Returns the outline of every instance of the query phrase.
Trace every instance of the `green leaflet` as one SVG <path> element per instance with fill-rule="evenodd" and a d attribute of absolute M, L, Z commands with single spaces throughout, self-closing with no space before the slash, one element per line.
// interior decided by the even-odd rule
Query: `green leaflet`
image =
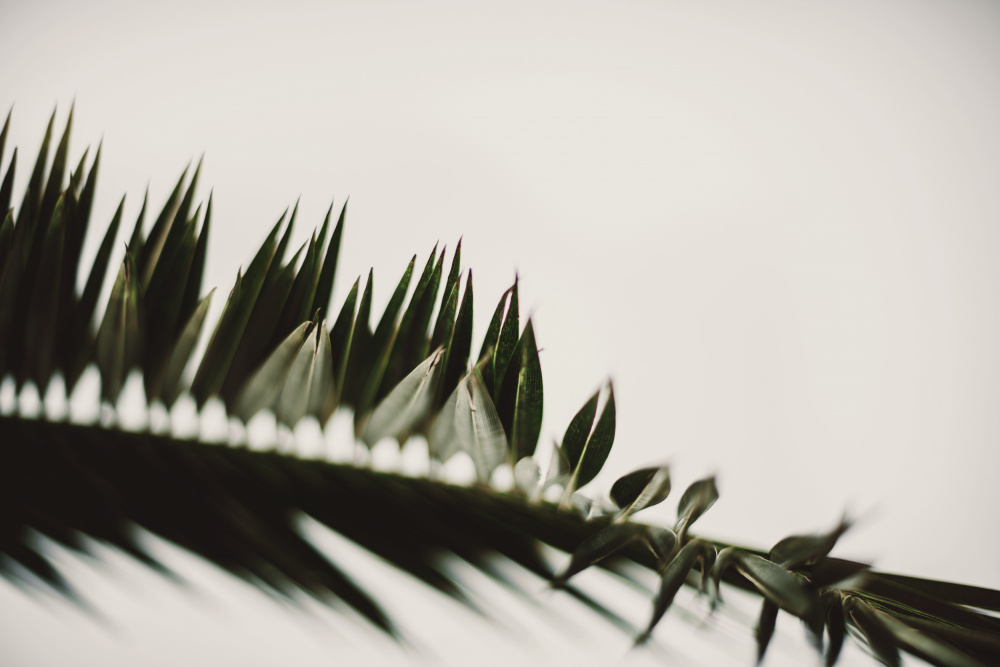
<path fill-rule="evenodd" d="M 34 280 L 26 314 L 23 336 L 21 365 L 18 371 L 19 385 L 30 378 L 37 384 L 40 393 L 44 394 L 56 364 L 59 308 L 67 310 L 72 307 L 72 302 L 60 303 L 59 293 L 65 236 L 65 199 L 61 196 L 56 203 L 46 235 L 42 242 L 37 275 Z"/>
<path fill-rule="evenodd" d="M 26 260 L 31 247 L 42 198 L 45 174 L 45 167 L 54 126 L 55 114 L 54 110 L 48 123 L 39 152 L 34 165 L 16 220 L 15 227 L 20 227 L 25 233 L 25 240 L 24 251 Z"/>
<path fill-rule="evenodd" d="M 683 537 L 689 527 L 693 523 L 716 502 L 719 497 L 714 476 L 697 481 L 690 485 L 681 498 L 678 505 L 678 518 L 675 529 L 679 536 Z"/>
<path fill-rule="evenodd" d="M 507 442 L 500 419 L 492 402 L 478 366 L 458 385 L 454 420 L 456 437 L 461 446 L 470 456 L 474 464 L 478 481 L 483 484 L 488 483 L 493 471 L 506 459 Z"/>
<path fill-rule="evenodd" d="M 896 639 L 881 617 L 869 604 L 854 596 L 847 596 L 844 601 L 846 615 L 853 625 L 861 631 L 875 655 L 879 660 L 890 667 L 899 667 L 901 663 Z"/>
<path fill-rule="evenodd" d="M 626 522 L 624 523 L 613 523 L 593 533 L 582 542 L 573 553 L 566 569 L 552 580 L 552 585 L 556 587 L 561 586 L 573 576 L 618 551 L 637 538 L 642 530 L 642 525 Z"/>
<path fill-rule="evenodd" d="M 0 184 L 0 213 L 7 214 L 11 211 L 10 205 L 12 196 L 14 176 L 15 176 L 17 159 L 17 149 L 15 148 L 5 176 Z"/>
<path fill-rule="evenodd" d="M 403 314 L 396 329 L 385 363 L 385 368 L 376 395 L 375 402 L 384 398 L 393 387 L 423 359 L 424 349 L 427 343 L 427 327 L 434 304 L 441 275 L 441 266 L 444 254 L 442 250 L 441 259 L 435 263 L 436 250 L 435 246 L 416 284 L 408 305 Z"/>
<path fill-rule="evenodd" d="M 447 343 L 445 354 L 443 377 L 436 404 L 441 405 L 445 396 L 449 394 L 458 383 L 466 371 L 471 350 L 471 342 L 473 311 L 473 293 L 472 272 L 470 268 L 466 280 L 466 285 L 461 304 Z"/>
<path fill-rule="evenodd" d="M 763 594 L 767 598 L 786 611 L 802 619 L 808 619 L 816 608 L 816 596 L 794 574 L 775 563 L 754 554 L 738 552 L 735 558 L 736 566 Z"/>
<path fill-rule="evenodd" d="M 286 424 L 290 428 L 294 428 L 299 421 L 310 412 L 310 407 L 315 406 L 317 413 L 330 402 L 330 398 L 333 394 L 332 377 L 332 367 L 324 368 L 324 362 L 329 363 L 329 357 L 320 353 L 323 348 L 321 340 L 329 341 L 329 333 L 324 325 L 317 325 L 314 321 L 308 336 L 295 355 L 276 403 L 274 411 L 278 422 Z"/>
<path fill-rule="evenodd" d="M 492 395 L 495 383 L 495 377 L 494 362 L 498 338 L 503 324 L 503 318 L 506 306 L 513 289 L 511 286 L 501 297 L 489 323 L 479 354 L 480 360 L 489 352 L 491 361 L 489 365 L 484 367 L 482 373 L 487 386 Z"/>
<path fill-rule="evenodd" d="M 165 362 L 161 383 L 156 392 L 159 398 L 169 410 L 183 391 L 181 381 L 183 372 L 186 368 L 201 332 L 215 288 L 208 294 L 198 305 L 184 326 L 180 335 L 175 342 Z"/>
<path fill-rule="evenodd" d="M 143 288 L 147 287 L 160 256 L 177 211 L 184 181 L 190 164 L 183 171 L 147 236 L 140 252 L 136 254 L 136 264 L 141 274 L 141 279 Z"/>
<path fill-rule="evenodd" d="M 613 485 L 610 492 L 611 498 L 622 511 L 624 516 L 628 516 L 645 508 L 653 506 L 665 500 L 671 488 L 669 470 L 666 466 L 639 469 L 620 478 Z"/>
<path fill-rule="evenodd" d="M 236 397 L 232 412 L 246 423 L 259 411 L 265 409 L 273 409 L 285 385 L 285 381 L 300 350 L 307 339 L 312 323 L 306 321 L 289 334 L 250 377 Z"/>
<path fill-rule="evenodd" d="M 263 286 L 259 297 L 253 308 L 243 336 L 235 353 L 228 373 L 219 394 L 227 401 L 232 399 L 252 372 L 262 363 L 267 354 L 275 349 L 288 334 L 288 332 L 276 340 L 278 320 L 288 298 L 294 279 L 296 264 L 303 248 L 300 248 L 286 266 L 276 269 L 274 278 Z"/>
<path fill-rule="evenodd" d="M 510 442 L 510 453 L 509 458 L 512 463 L 524 457 L 534 455 L 541 429 L 543 402 L 543 385 L 537 346 L 534 335 L 532 324 L 530 318 L 510 360 L 500 390 L 496 395 L 497 410 Z"/>
<path fill-rule="evenodd" d="M 320 308 L 325 316 L 328 311 L 333 288 L 345 218 L 347 205 L 346 199 L 345 201 L 322 263 L 322 267 L 313 302 L 313 309 Z"/>
<path fill-rule="evenodd" d="M 370 447 L 384 437 L 395 437 L 402 445 L 411 433 L 418 431 L 430 416 L 437 382 L 439 376 L 444 349 L 439 347 L 398 384 L 389 393 L 373 411 L 363 435 L 364 442 Z"/>
<path fill-rule="evenodd" d="M 149 190 L 147 186 L 141 207 L 128 243 L 129 248 L 133 248 L 135 253 L 139 253 L 144 249 L 145 243 L 145 239 L 142 228 L 144 223 L 145 215 L 148 206 Z"/>
<path fill-rule="evenodd" d="M 354 321 L 351 333 L 344 380 L 341 384 L 341 403 L 354 407 L 357 415 L 357 404 L 361 390 L 368 375 L 368 370 L 372 364 L 372 333 L 369 326 L 373 276 L 370 270 Z"/>
<path fill-rule="evenodd" d="M 608 386 L 608 398 L 596 426 L 591 433 L 590 428 L 595 414 L 598 394 L 594 395 L 577 414 L 571 422 L 564 436 L 562 446 L 573 471 L 567 492 L 581 488 L 595 478 L 603 466 L 610 452 L 614 439 L 616 420 L 616 413 L 613 388 L 609 381 Z"/>
<path fill-rule="evenodd" d="M 828 533 L 819 535 L 791 536 L 783 539 L 773 546 L 768 555 L 768 559 L 787 569 L 793 569 L 800 566 L 814 563 L 829 554 L 839 538 L 850 526 L 850 522 L 844 517 L 837 526 Z"/>
<path fill-rule="evenodd" d="M 762 663 L 771 639 L 774 634 L 779 607 L 770 600 L 765 598 L 762 603 L 761 610 L 755 630 L 755 636 L 757 643 L 757 665 Z"/>
<path fill-rule="evenodd" d="M 239 290 L 235 287 L 203 357 L 193 383 L 191 391 L 200 406 L 220 391 L 236 350 L 243 337 L 247 322 L 255 305 L 266 275 L 274 257 L 275 243 L 281 223 L 280 219 L 251 262 L 242 280 L 238 279 Z"/>
<path fill-rule="evenodd" d="M 653 613 L 645 631 L 636 638 L 636 644 L 642 644 L 650 638 L 653 630 L 665 614 L 671 605 L 677 593 L 697 561 L 710 546 L 699 540 L 692 540 L 681 548 L 665 568 L 661 576 L 660 588 L 654 600 Z"/>
<path fill-rule="evenodd" d="M 107 308 L 96 337 L 96 359 L 102 380 L 102 399 L 114 404 L 117 400 L 130 369 L 138 364 L 141 355 L 142 339 L 142 312 L 138 273 L 130 251 L 126 249 L 126 255 L 112 289 Z"/>
<path fill-rule="evenodd" d="M 316 338 L 311 373 L 311 382 L 306 409 L 306 415 L 315 417 L 322 428 L 336 409 L 336 390 L 332 349 L 330 341 L 330 334 L 327 328 L 325 320 L 321 320 L 320 325 L 316 330 Z"/>
<path fill-rule="evenodd" d="M 397 326 L 396 319 L 406 294 L 416 261 L 414 254 L 395 289 L 371 338 L 369 355 L 366 366 L 365 379 L 355 405 L 355 432 L 358 437 L 364 429 L 364 423 L 368 416 L 378 397 L 381 384 L 388 365 Z"/>
<path fill-rule="evenodd" d="M 88 363 L 92 352 L 90 344 L 92 336 L 91 325 L 99 296 L 106 276 L 112 250 L 120 225 L 125 200 L 124 196 L 119 204 L 95 258 L 81 297 L 74 306 L 67 337 L 67 344 L 64 349 L 65 356 L 64 363 L 65 382 L 67 391 L 71 391 Z"/>
<path fill-rule="evenodd" d="M 675 533 L 669 529 L 657 526 L 647 526 L 645 532 L 645 541 L 655 556 L 660 567 L 665 568 L 671 561 L 678 546 L 678 539 Z"/>
<path fill-rule="evenodd" d="M 334 369 L 335 398 L 338 402 L 342 393 L 344 381 L 351 344 L 351 337 L 354 329 L 355 307 L 357 299 L 360 277 L 354 283 L 347 296 L 329 336 Z"/>
<path fill-rule="evenodd" d="M 449 273 L 444 285 L 442 305 L 438 313 L 430 340 L 429 347 L 433 349 L 442 345 L 447 345 L 452 333 L 455 322 L 455 312 L 458 302 L 458 293 L 460 289 L 461 259 L 461 237 L 457 244 Z"/>

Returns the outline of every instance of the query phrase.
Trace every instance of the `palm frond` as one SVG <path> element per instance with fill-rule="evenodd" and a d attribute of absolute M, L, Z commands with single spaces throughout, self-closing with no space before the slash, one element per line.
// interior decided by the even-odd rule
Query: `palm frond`
<path fill-rule="evenodd" d="M 605 505 L 576 493 L 599 474 L 615 441 L 616 407 L 612 385 L 594 395 L 572 419 L 545 472 L 535 459 L 545 392 L 532 320 L 521 326 L 517 281 L 501 296 L 477 357 L 471 358 L 473 296 L 471 270 L 462 289 L 460 242 L 445 273 L 446 250 L 434 248 L 413 283 L 417 256 L 408 264 L 374 330 L 371 325 L 372 274 L 358 297 L 360 277 L 339 309 L 330 303 L 347 205 L 330 234 L 332 205 L 319 232 L 285 261 L 298 208 L 281 217 L 233 286 L 201 360 L 191 359 L 206 320 L 209 297 L 200 292 L 213 205 L 195 204 L 200 162 L 189 181 L 185 169 L 147 234 L 143 228 L 145 204 L 120 260 L 111 261 L 123 211 L 119 205 L 90 268 L 80 266 L 101 153 L 66 173 L 70 120 L 46 172 L 54 114 L 16 216 L 9 206 L 16 156 L 11 158 L 0 192 L 0 378 L 10 377 L 19 392 L 31 383 L 43 394 L 58 373 L 71 392 L 87 365 L 96 364 L 109 415 L 131 371 L 141 370 L 147 402 L 169 408 L 188 391 L 200 405 L 219 397 L 232 417 L 246 423 L 264 409 L 289 429 L 308 416 L 324 426 L 339 406 L 353 410 L 356 436 L 370 447 L 386 437 L 405 443 L 414 433 L 425 436 L 437 464 L 463 451 L 475 464 L 479 484 L 462 486 L 324 461 L 95 425 L 4 415 L 0 423 L 0 573 L 73 596 L 72 588 L 29 538 L 35 531 L 73 550 L 85 550 L 81 534 L 111 544 L 153 568 L 163 569 L 136 538 L 135 527 L 143 528 L 280 597 L 303 591 L 321 601 L 338 600 L 393 637 L 397 627 L 373 596 L 302 536 L 297 521 L 311 517 L 439 591 L 474 608 L 439 556 L 455 556 L 508 586 L 517 587 L 495 563 L 499 554 L 598 611 L 642 642 L 648 640 L 684 584 L 702 591 L 708 614 L 723 602 L 723 584 L 759 594 L 763 604 L 756 632 L 759 658 L 764 658 L 780 611 L 800 618 L 829 665 L 836 663 L 845 634 L 852 632 L 886 664 L 897 664 L 901 649 L 936 665 L 1000 664 L 1000 591 L 871 571 L 867 565 L 829 556 L 849 520 L 822 535 L 788 537 L 766 552 L 696 536 L 690 528 L 719 498 L 713 477 L 695 482 L 682 494 L 673 528 L 636 522 L 633 515 L 666 499 L 672 486 L 666 466 L 645 467 L 617 480 Z M 627 579 L 627 563 L 651 570 L 661 577 L 648 624 L 634 627 L 574 584 L 574 575 L 595 565 Z M 109 267 L 118 267 L 108 303 L 96 323 L 97 300 Z M 508 467 L 517 483 L 511 491 L 489 485 L 499 467 Z M 564 569 L 554 568 L 542 544 L 572 554 Z M 0 134 L 0 167 L 10 119 Z M 196 368 L 192 382 L 183 379 L 186 367 Z M 87 275 L 83 289 L 77 291 L 77 274 Z"/>

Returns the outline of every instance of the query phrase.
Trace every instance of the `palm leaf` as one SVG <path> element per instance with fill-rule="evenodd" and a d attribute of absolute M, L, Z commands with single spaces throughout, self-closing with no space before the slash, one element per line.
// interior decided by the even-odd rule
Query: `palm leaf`
<path fill-rule="evenodd" d="M 66 177 L 70 122 L 45 173 L 54 115 L 16 215 L 4 209 L 0 239 L 0 375 L 44 388 L 56 372 L 72 386 L 89 362 L 100 368 L 103 399 L 114 405 L 130 370 L 142 370 L 148 399 L 172 403 L 187 391 L 201 404 L 219 393 L 231 414 L 247 421 L 266 408 L 291 428 L 307 414 L 324 426 L 338 406 L 354 409 L 357 427 L 370 446 L 383 436 L 427 435 L 432 456 L 444 460 L 463 448 L 475 462 L 480 484 L 470 487 L 316 460 L 101 426 L 34 419 L 12 413 L 0 418 L 0 574 L 75 597 L 71 586 L 29 537 L 35 532 L 80 552 L 82 534 L 114 546 L 154 569 L 164 570 L 140 543 L 133 528 L 139 526 L 282 598 L 304 592 L 323 602 L 339 601 L 392 637 L 398 628 L 375 597 L 301 535 L 298 520 L 309 516 L 471 609 L 475 606 L 440 556 L 447 553 L 513 589 L 524 587 L 504 574 L 495 557 L 518 564 L 645 642 L 686 584 L 707 594 L 706 615 L 722 603 L 721 584 L 759 595 L 764 602 L 756 630 L 759 659 L 765 656 L 780 612 L 800 618 L 832 665 L 849 630 L 881 660 L 893 664 L 902 650 L 936 665 L 1000 664 L 1000 591 L 877 572 L 829 555 L 849 521 L 824 535 L 788 537 L 768 552 L 691 535 L 690 527 L 719 498 L 713 477 L 695 483 L 681 496 L 675 530 L 633 522 L 633 513 L 665 500 L 671 488 L 666 467 L 642 468 L 615 483 L 610 511 L 573 493 L 599 473 L 614 443 L 616 410 L 610 383 L 601 413 L 596 393 L 570 423 L 544 477 L 534 456 L 541 423 L 541 370 L 532 322 L 520 332 L 517 281 L 500 299 L 475 366 L 470 369 L 472 302 L 471 271 L 461 299 L 459 249 L 444 275 L 445 253 L 434 248 L 403 310 L 414 262 L 407 267 L 374 331 L 370 327 L 373 276 L 358 297 L 359 280 L 339 308 L 329 303 L 344 223 L 343 209 L 326 249 L 331 210 L 318 233 L 287 263 L 283 263 L 297 211 L 279 220 L 245 271 L 240 271 L 192 382 L 183 377 L 205 322 L 209 297 L 201 294 L 211 203 L 199 230 L 195 189 L 201 163 L 185 188 L 185 170 L 147 235 L 142 232 L 145 201 L 96 330 L 94 314 L 121 220 L 120 206 L 90 267 L 80 265 L 100 159 L 85 176 L 85 159 Z M 619 585 L 642 586 L 626 565 L 655 572 L 661 583 L 644 591 L 653 599 L 652 615 L 642 632 L 588 593 L 574 576 L 593 566 L 613 573 Z M 519 490 L 505 491 L 489 486 L 496 467 L 515 464 Z M 9 201 L 15 160 L 11 159 L 0 196 Z M 547 502 L 545 490 L 562 485 L 563 503 Z M 571 554 L 555 564 L 543 545 Z M 88 276 L 81 295 L 75 289 L 78 271 Z M 0 134 L 1 160 L 10 119 Z M 571 507 L 587 508 L 588 521 Z"/>

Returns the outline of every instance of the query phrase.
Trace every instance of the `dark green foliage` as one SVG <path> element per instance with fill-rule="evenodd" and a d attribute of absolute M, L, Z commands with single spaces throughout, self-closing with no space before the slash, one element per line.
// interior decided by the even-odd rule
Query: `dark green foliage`
<path fill-rule="evenodd" d="M 607 459 L 614 441 L 616 422 L 616 412 L 613 389 L 609 382 L 607 400 L 595 427 L 590 431 L 596 411 L 598 394 L 594 395 L 575 416 L 568 427 L 564 436 L 562 446 L 568 460 L 572 474 L 569 487 L 574 490 L 582 487 L 594 479 L 600 471 Z"/>
<path fill-rule="evenodd" d="M 690 535 L 690 526 L 719 499 L 714 477 L 696 481 L 681 496 L 675 530 L 632 522 L 634 513 L 663 501 L 671 487 L 665 466 L 643 468 L 620 478 L 610 490 L 618 512 L 573 493 L 600 473 L 614 441 L 617 408 L 610 382 L 601 413 L 597 391 L 571 421 L 544 480 L 534 459 L 541 427 L 544 388 L 533 322 L 519 330 L 518 279 L 501 297 L 487 330 L 475 368 L 470 371 L 473 301 L 471 269 L 461 290 L 461 240 L 445 275 L 445 252 L 433 249 L 403 309 L 417 257 L 407 266 L 373 332 L 371 328 L 373 276 L 356 281 L 339 308 L 330 303 L 347 207 L 330 233 L 332 204 L 319 231 L 286 262 L 298 207 L 283 215 L 233 286 L 190 388 L 183 376 L 204 327 L 211 295 L 200 294 L 213 206 L 210 194 L 203 218 L 195 195 L 201 162 L 186 185 L 186 168 L 145 236 L 146 198 L 122 256 L 115 253 L 125 200 L 118 206 L 91 266 L 81 266 L 101 155 L 86 169 L 87 153 L 69 170 L 71 114 L 46 171 L 55 118 L 51 118 L 18 211 L 10 209 L 17 154 L 14 149 L 0 188 L 0 375 L 45 389 L 58 371 L 71 390 L 89 362 L 99 366 L 102 400 L 115 404 L 130 370 L 141 369 L 148 400 L 170 405 L 188 389 L 200 404 L 221 395 L 229 413 L 247 420 L 264 408 L 289 427 L 308 414 L 324 425 L 339 404 L 354 409 L 357 431 L 369 445 L 388 435 L 403 443 L 413 432 L 427 435 L 432 457 L 444 460 L 461 449 L 472 458 L 480 485 L 467 488 L 317 461 L 101 428 L 0 416 L 0 575 L 16 580 L 25 573 L 73 600 L 72 588 L 25 537 L 32 529 L 73 550 L 82 550 L 80 534 L 109 543 L 155 569 L 164 570 L 135 540 L 136 524 L 279 596 L 293 600 L 300 590 L 322 601 L 338 600 L 392 636 L 396 628 L 372 597 L 302 537 L 296 520 L 308 515 L 432 587 L 475 609 L 451 571 L 439 566 L 440 554 L 450 554 L 515 590 L 497 554 L 539 577 L 646 642 L 684 584 L 699 588 L 715 610 L 721 603 L 721 582 L 759 594 L 763 604 L 756 631 L 759 660 L 764 658 L 780 611 L 801 619 L 828 666 L 836 662 L 848 630 L 862 638 L 881 661 L 896 665 L 901 650 L 937 665 L 1000 664 L 1000 591 L 870 571 L 868 566 L 828 555 L 850 523 L 845 519 L 826 534 L 786 537 L 767 554 Z M 636 583 L 621 566 L 626 561 L 649 569 L 661 576 L 650 619 L 642 632 L 567 581 L 594 564 Z M 506 458 L 538 492 L 506 493 L 489 488 L 490 477 Z M 573 554 L 559 575 L 538 550 L 541 543 Z M 96 329 L 99 296 L 110 266 L 119 268 Z M 542 491 L 554 484 L 565 487 L 561 504 L 542 501 Z M 1 167 L 11 114 L 0 131 Z M 588 522 L 569 509 L 574 503 L 588 510 Z"/>

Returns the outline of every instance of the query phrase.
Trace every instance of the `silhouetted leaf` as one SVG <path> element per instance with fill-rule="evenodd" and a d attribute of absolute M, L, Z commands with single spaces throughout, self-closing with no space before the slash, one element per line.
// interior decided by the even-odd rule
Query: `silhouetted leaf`
<path fill-rule="evenodd" d="M 613 523 L 596 531 L 586 539 L 575 549 L 565 570 L 553 579 L 552 585 L 557 587 L 562 585 L 576 574 L 608 557 L 617 552 L 634 540 L 640 535 L 642 528 L 639 524 L 626 523 Z"/>
<path fill-rule="evenodd" d="M 790 536 L 781 540 L 769 551 L 768 559 L 787 569 L 792 569 L 804 565 L 812 564 L 824 557 L 830 552 L 841 535 L 850 527 L 850 522 L 844 517 L 835 528 L 828 533 L 819 535 Z"/>
<path fill-rule="evenodd" d="M 669 469 L 665 466 L 639 469 L 620 478 L 613 484 L 610 493 L 611 498 L 623 512 L 627 516 L 643 509 L 661 503 L 668 495 L 671 487 L 670 482 Z"/>
<path fill-rule="evenodd" d="M 346 213 L 347 201 L 345 201 L 322 263 L 322 267 L 313 302 L 312 309 L 321 308 L 325 318 L 329 308 L 338 260 L 341 241 Z M 333 205 L 326 215 L 328 220 Z"/>
<path fill-rule="evenodd" d="M 714 476 L 695 482 L 688 487 L 680 499 L 678 507 L 678 518 L 675 529 L 679 536 L 683 537 L 689 527 L 706 511 L 714 504 L 719 497 Z"/>
<path fill-rule="evenodd" d="M 816 598 L 794 574 L 774 563 L 757 555 L 742 552 L 736 554 L 736 566 L 765 596 L 783 609 L 800 618 L 807 619 L 815 609 Z"/>
<path fill-rule="evenodd" d="M 755 630 L 755 635 L 757 643 L 757 665 L 762 663 L 771 639 L 774 633 L 779 607 L 768 599 L 765 599 L 762 603 L 761 610 Z"/>
<path fill-rule="evenodd" d="M 875 655 L 883 663 L 891 667 L 898 667 L 901 663 L 896 639 L 877 613 L 870 605 L 854 596 L 846 597 L 844 605 L 846 616 L 861 631 Z"/>
<path fill-rule="evenodd" d="M 199 304 L 186 323 L 167 357 L 162 377 L 162 382 L 158 394 L 161 401 L 169 408 L 173 405 L 183 389 L 181 382 L 183 372 L 187 366 L 188 362 L 200 336 L 212 297 L 215 292 L 214 288 Z"/>
<path fill-rule="evenodd" d="M 96 337 L 96 358 L 102 381 L 101 393 L 104 400 L 114 403 L 118 398 L 129 370 L 137 364 L 141 354 L 142 338 L 141 306 L 137 270 L 130 251 L 126 250 L 125 258 L 112 289 L 107 308 Z"/>
<path fill-rule="evenodd" d="M 607 400 L 597 423 L 593 430 L 582 443 L 580 435 L 590 428 L 586 425 L 591 422 L 596 411 L 596 394 L 577 414 L 567 429 L 563 442 L 563 449 L 574 472 L 569 488 L 574 490 L 582 487 L 594 479 L 603 467 L 613 444 L 616 425 L 616 412 L 613 388 L 609 382 Z"/>

